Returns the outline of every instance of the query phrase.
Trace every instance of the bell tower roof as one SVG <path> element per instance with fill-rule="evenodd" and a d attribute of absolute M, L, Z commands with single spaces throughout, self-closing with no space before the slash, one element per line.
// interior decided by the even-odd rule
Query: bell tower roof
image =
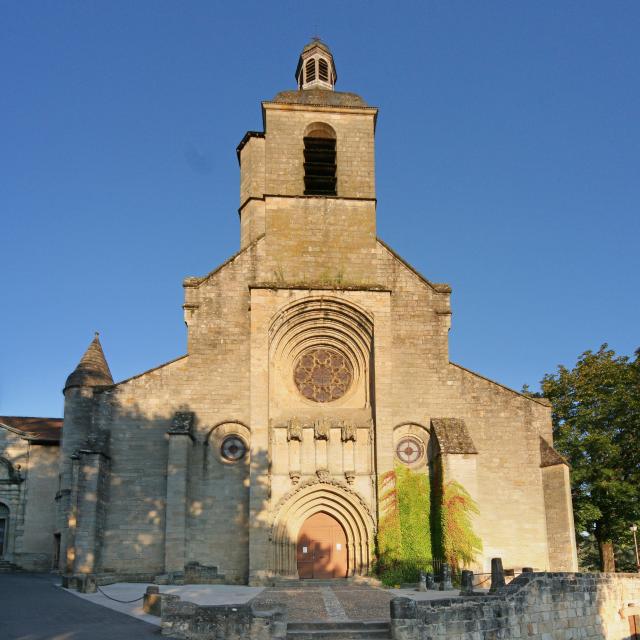
<path fill-rule="evenodd" d="M 298 86 L 300 90 L 313 89 L 323 89 L 334 90 L 335 84 L 337 80 L 337 74 L 333 57 L 329 47 L 318 38 L 314 37 L 303 49 L 298 62 L 295 75 Z"/>

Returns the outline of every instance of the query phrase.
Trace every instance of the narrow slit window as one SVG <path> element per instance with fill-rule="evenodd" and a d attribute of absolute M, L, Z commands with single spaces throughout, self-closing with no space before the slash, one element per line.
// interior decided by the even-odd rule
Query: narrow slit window
<path fill-rule="evenodd" d="M 318 75 L 320 80 L 327 82 L 329 81 L 329 69 L 327 61 L 323 59 L 319 59 L 318 64 Z"/>
<path fill-rule="evenodd" d="M 336 190 L 336 140 L 332 138 L 304 136 L 304 171 L 305 195 L 316 195 L 333 196 L 337 195 Z"/>
<path fill-rule="evenodd" d="M 306 63 L 306 82 L 309 82 L 315 80 L 316 72 L 315 59 L 311 58 Z"/>

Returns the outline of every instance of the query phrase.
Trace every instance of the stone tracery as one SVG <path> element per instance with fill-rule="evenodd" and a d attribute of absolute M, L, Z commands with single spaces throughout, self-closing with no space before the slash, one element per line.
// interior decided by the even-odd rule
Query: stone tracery
<path fill-rule="evenodd" d="M 349 388 L 352 378 L 351 364 L 345 356 L 337 351 L 325 348 L 314 348 L 304 352 L 296 363 L 294 371 L 294 380 L 299 391 L 307 399 L 322 403 L 338 399 L 344 395 Z"/>

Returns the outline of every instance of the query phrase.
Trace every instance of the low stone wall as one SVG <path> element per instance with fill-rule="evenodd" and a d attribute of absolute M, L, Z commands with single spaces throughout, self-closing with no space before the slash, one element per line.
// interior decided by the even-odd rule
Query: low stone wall
<path fill-rule="evenodd" d="M 178 596 L 161 594 L 161 630 L 163 635 L 184 640 L 285 640 L 287 627 L 286 612 L 283 608 L 275 608 L 269 611 L 257 611 L 249 604 L 233 606 L 202 606 L 189 602 L 183 602 Z"/>
<path fill-rule="evenodd" d="M 395 598 L 391 603 L 391 627 L 393 640 L 418 640 L 444 638 L 448 640 L 522 638 L 548 640 L 596 639 L 601 640 L 620 640 L 630 638 L 629 616 L 640 611 L 640 574 L 524 573 L 492 595 L 417 602 L 407 598 Z"/>

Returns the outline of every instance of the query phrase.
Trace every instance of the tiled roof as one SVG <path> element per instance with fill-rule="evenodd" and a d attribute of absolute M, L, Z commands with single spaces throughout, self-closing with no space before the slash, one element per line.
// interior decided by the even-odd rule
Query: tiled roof
<path fill-rule="evenodd" d="M 278 103 L 307 105 L 314 106 L 358 107 L 369 107 L 364 99 L 355 93 L 343 92 L 314 88 L 315 89 L 293 90 L 283 91 L 277 94 L 271 102 Z"/>
<path fill-rule="evenodd" d="M 61 438 L 62 432 L 63 418 L 32 417 L 10 416 L 0 416 L 0 423 L 12 428 L 23 433 L 30 439 L 36 441 L 59 442 Z"/>

